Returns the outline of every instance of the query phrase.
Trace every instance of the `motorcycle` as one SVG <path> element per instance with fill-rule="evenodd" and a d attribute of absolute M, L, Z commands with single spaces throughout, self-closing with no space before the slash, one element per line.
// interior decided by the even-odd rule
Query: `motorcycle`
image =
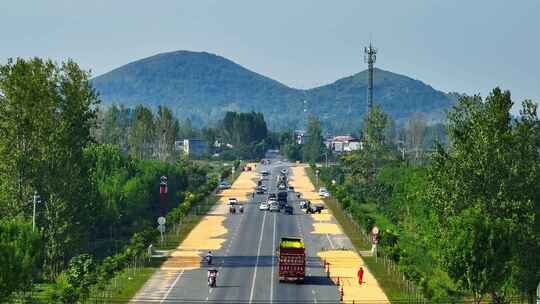
<path fill-rule="evenodd" d="M 244 211 L 244 210 L 243 206 L 240 206 L 239 211 L 241 213 L 245 212 Z"/>
<path fill-rule="evenodd" d="M 211 287 L 216 287 L 216 284 L 217 270 L 209 270 L 208 273 L 208 286 Z"/>

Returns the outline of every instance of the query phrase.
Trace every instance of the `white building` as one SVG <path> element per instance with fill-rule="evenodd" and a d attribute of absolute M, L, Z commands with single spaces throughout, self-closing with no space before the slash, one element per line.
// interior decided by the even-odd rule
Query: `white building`
<path fill-rule="evenodd" d="M 363 149 L 362 142 L 356 139 L 349 135 L 345 135 L 343 136 L 336 136 L 332 138 L 329 142 L 329 148 L 333 151 L 339 153 L 345 152 L 349 152 L 362 149 L 362 147 Z"/>
<path fill-rule="evenodd" d="M 175 141 L 175 149 L 178 151 L 182 151 L 184 154 L 189 155 L 200 155 L 205 153 L 208 152 L 208 147 L 207 143 L 200 139 L 182 139 L 184 140 L 179 140 Z"/>

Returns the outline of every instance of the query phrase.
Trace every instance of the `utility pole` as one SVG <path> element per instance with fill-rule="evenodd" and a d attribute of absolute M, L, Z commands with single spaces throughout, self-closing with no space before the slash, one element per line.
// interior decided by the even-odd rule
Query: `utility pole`
<path fill-rule="evenodd" d="M 32 231 L 34 232 L 35 231 L 36 221 L 36 205 L 39 201 L 40 203 L 40 198 L 37 193 L 37 191 L 35 191 L 33 197 L 33 216 L 32 220 L 33 226 L 31 227 L 33 227 Z"/>
<path fill-rule="evenodd" d="M 368 112 L 369 112 L 373 105 L 373 66 L 376 61 L 377 48 L 373 47 L 371 42 L 370 41 L 369 47 L 365 47 L 364 50 L 364 61 L 369 64 L 368 65 L 368 79 L 367 102 L 367 108 Z"/>

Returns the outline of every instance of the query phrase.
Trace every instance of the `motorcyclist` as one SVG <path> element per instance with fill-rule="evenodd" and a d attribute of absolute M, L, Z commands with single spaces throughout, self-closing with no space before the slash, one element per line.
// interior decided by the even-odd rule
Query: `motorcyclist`
<path fill-rule="evenodd" d="M 209 269 L 208 272 L 208 276 L 207 281 L 208 279 L 208 285 L 212 287 L 215 287 L 216 285 L 218 270 L 216 269 Z"/>
<path fill-rule="evenodd" d="M 240 213 L 243 213 L 244 209 L 243 205 L 242 207 L 241 205 L 239 208 Z"/>
<path fill-rule="evenodd" d="M 211 265 L 212 263 L 213 255 L 211 251 L 208 251 L 207 256 L 206 254 L 206 259 L 208 263 L 208 265 Z"/>

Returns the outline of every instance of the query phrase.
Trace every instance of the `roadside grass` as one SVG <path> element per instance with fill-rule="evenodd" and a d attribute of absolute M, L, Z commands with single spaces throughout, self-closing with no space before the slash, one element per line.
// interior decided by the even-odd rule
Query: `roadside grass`
<path fill-rule="evenodd" d="M 127 303 L 131 300 L 147 281 L 161 265 L 165 260 L 165 258 L 152 258 L 149 264 L 137 270 L 126 269 L 119 273 L 112 279 L 112 283 L 108 291 L 107 300 L 116 303 Z M 100 302 L 103 298 L 94 296 L 86 301 L 88 303 Z"/>
<path fill-rule="evenodd" d="M 383 259 L 381 258 L 369 257 L 361 256 L 367 267 L 376 279 L 388 298 L 393 303 L 399 303 L 413 298 L 410 294 L 404 291 L 405 287 L 403 281 L 398 275 L 387 270 Z M 357 251 L 362 251 L 371 250 L 371 244 L 362 237 L 362 233 L 360 230 L 347 215 L 345 211 L 339 205 L 339 203 L 335 198 L 322 199 L 331 211 L 345 233 L 349 238 Z M 316 178 L 312 169 L 307 167 L 307 174 L 313 184 L 315 185 Z"/>

